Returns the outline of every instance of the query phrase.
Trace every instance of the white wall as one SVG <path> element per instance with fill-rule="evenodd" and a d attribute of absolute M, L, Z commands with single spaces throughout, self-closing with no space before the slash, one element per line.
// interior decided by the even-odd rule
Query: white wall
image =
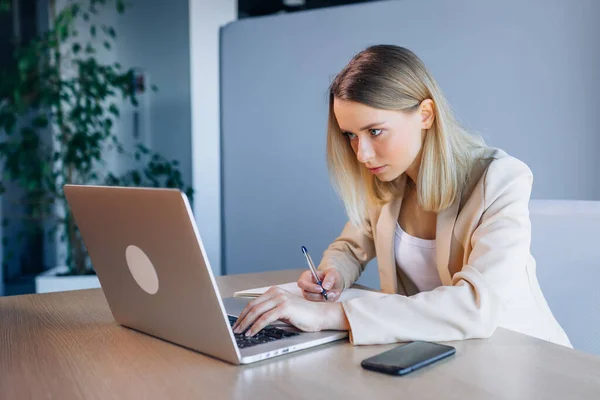
<path fill-rule="evenodd" d="M 131 5 L 123 15 L 116 17 L 114 26 L 117 32 L 117 41 L 115 57 L 124 67 L 144 68 L 151 84 L 155 84 L 159 89 L 157 93 L 146 92 L 146 99 L 141 99 L 139 111 L 142 122 L 140 135 L 153 150 L 158 151 L 167 158 L 179 160 L 184 181 L 191 185 L 192 178 L 191 143 L 191 115 L 190 92 L 188 0 L 130 0 L 126 3 Z M 121 138 L 128 143 L 133 142 L 133 107 L 126 107 L 121 114 Z"/>
<path fill-rule="evenodd" d="M 221 273 L 221 185 L 220 176 L 221 170 L 220 143 L 221 139 L 220 112 L 220 27 L 237 18 L 237 0 L 190 0 L 189 6 L 190 32 L 190 53 L 192 113 L 193 186 L 195 190 L 194 212 L 200 233 L 215 275 Z"/>

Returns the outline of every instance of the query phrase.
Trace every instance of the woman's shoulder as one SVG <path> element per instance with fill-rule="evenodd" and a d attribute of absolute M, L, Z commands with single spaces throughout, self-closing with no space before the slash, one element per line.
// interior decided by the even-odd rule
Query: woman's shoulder
<path fill-rule="evenodd" d="M 477 150 L 475 157 L 475 164 L 479 164 L 479 170 L 481 168 L 487 181 L 491 178 L 503 181 L 509 181 L 524 175 L 533 175 L 527 164 L 521 160 L 508 154 L 503 150 L 491 147 L 486 147 Z"/>
<path fill-rule="evenodd" d="M 473 162 L 470 175 L 464 193 L 468 196 L 474 191 L 476 187 L 480 187 L 488 199 L 502 192 L 513 183 L 525 178 L 532 180 L 533 175 L 526 163 L 500 149 L 491 147 L 484 147 L 476 150 L 473 158 Z"/>

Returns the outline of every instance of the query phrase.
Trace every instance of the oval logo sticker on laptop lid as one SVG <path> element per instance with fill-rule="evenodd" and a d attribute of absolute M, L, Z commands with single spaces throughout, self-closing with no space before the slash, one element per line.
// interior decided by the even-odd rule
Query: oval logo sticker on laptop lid
<path fill-rule="evenodd" d="M 158 276 L 154 267 L 147 255 L 138 247 L 134 245 L 129 245 L 126 249 L 125 255 L 128 268 L 137 284 L 146 292 L 152 295 L 157 293 L 159 286 Z"/>

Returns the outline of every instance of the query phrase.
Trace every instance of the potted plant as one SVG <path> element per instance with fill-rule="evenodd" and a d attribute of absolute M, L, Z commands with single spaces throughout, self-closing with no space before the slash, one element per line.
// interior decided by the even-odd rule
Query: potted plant
<path fill-rule="evenodd" d="M 116 36 L 115 28 L 104 25 L 100 26 L 94 21 L 101 7 L 114 6 L 120 14 L 126 9 L 123 0 L 73 0 L 57 13 L 51 1 L 51 13 L 53 24 L 48 31 L 39 34 L 27 43 L 16 43 L 12 67 L 0 72 L 0 159 L 3 169 L 3 179 L 0 183 L 0 194 L 8 188 L 19 190 L 20 215 L 11 215 L 3 224 L 19 222 L 23 227 L 25 241 L 39 245 L 41 236 L 46 238 L 40 242 L 53 246 L 54 242 L 63 243 L 64 255 L 57 257 L 59 266 L 35 279 L 40 284 L 59 275 L 74 277 L 80 281 L 74 288 L 97 287 L 98 283 L 74 220 L 71 215 L 62 190 L 64 183 L 181 188 L 191 199 L 193 190 L 185 186 L 176 160 L 170 161 L 138 142 L 127 149 L 117 135 L 115 124 L 120 115 L 120 104 L 138 105 L 137 94 L 140 84 L 133 69 L 124 69 L 119 63 L 105 64 L 98 55 L 99 45 L 104 53 L 111 50 Z M 126 172 L 112 171 L 104 156 L 109 152 L 130 159 L 134 167 Z M 10 10 L 9 0 L 0 0 L 0 9 Z M 26 252 L 40 252 L 29 245 Z M 45 287 L 38 291 L 57 290 Z M 87 31 L 84 36 L 81 31 L 83 25 Z M 92 281 L 86 283 L 86 276 Z"/>

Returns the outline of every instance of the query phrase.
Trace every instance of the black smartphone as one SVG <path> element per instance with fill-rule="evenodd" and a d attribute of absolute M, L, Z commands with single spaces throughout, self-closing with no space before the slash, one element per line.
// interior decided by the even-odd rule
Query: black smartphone
<path fill-rule="evenodd" d="M 435 362 L 456 353 L 455 347 L 435 343 L 420 341 L 414 341 L 366 359 L 361 362 L 361 366 L 366 369 L 394 375 L 405 375 L 415 370 Z"/>

